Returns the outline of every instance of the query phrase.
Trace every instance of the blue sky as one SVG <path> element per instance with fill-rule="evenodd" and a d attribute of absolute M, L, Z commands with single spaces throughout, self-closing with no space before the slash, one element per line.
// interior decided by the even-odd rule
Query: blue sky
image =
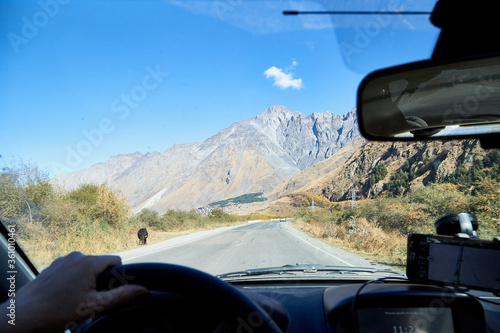
<path fill-rule="evenodd" d="M 24 1 L 9 0 L 0 3 L 0 156 L 0 167 L 7 166 L 12 159 L 18 158 L 35 163 L 52 174 L 78 170 L 107 160 L 110 156 L 135 152 L 162 151 L 177 143 L 202 141 L 236 121 L 254 117 L 270 106 L 280 104 L 306 115 L 327 110 L 337 114 L 346 113 L 354 107 L 357 86 L 366 73 L 374 69 L 429 57 L 438 31 L 430 27 L 427 18 L 392 17 L 385 21 L 372 17 L 358 17 L 354 23 L 346 17 L 312 16 L 281 16 L 282 9 L 321 9 L 312 2 L 305 7 L 296 1 L 277 1 L 267 5 L 224 0 L 204 1 L 195 5 L 193 1 L 96 1 L 58 0 Z M 432 10 L 432 2 L 425 1 L 411 7 L 401 9 Z M 342 10 L 348 10 L 349 2 L 338 1 Z M 383 1 L 375 10 L 385 9 Z"/>

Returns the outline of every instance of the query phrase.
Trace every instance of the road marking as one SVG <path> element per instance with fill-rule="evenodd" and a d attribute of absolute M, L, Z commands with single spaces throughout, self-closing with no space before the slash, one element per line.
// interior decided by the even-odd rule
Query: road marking
<path fill-rule="evenodd" d="M 158 250 L 141 254 L 131 257 L 123 259 L 122 257 L 122 263 L 128 261 L 144 256 L 154 254 L 158 252 L 162 252 L 162 251 L 170 249 L 180 245 L 183 245 L 190 242 L 190 241 L 185 242 L 187 243 L 182 243 L 168 247 L 162 248 Z"/>
<path fill-rule="evenodd" d="M 304 242 L 317 250 L 326 254 L 332 257 L 337 260 L 342 262 L 349 266 L 356 267 L 356 266 L 334 255 L 312 244 L 306 240 L 288 230 L 285 230 L 300 240 Z"/>

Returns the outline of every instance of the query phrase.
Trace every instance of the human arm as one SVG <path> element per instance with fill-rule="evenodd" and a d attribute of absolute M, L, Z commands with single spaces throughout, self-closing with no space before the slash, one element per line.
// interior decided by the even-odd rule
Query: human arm
<path fill-rule="evenodd" d="M 127 284 L 110 290 L 102 291 L 96 291 L 96 277 L 107 268 L 121 264 L 121 259 L 117 256 L 86 256 L 78 252 L 73 252 L 66 256 L 56 259 L 49 267 L 44 270 L 31 282 L 19 289 L 15 296 L 16 316 L 15 325 L 9 324 L 5 315 L 0 322 L 0 331 L 9 332 L 62 331 L 73 328 L 87 319 L 94 316 L 98 312 L 149 294 L 148 290 L 142 286 Z M 2 314 L 6 310 L 9 300 L 1 304 Z"/>

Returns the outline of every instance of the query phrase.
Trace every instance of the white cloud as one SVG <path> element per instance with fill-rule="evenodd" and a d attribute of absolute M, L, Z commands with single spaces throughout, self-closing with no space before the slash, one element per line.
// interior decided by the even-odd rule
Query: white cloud
<path fill-rule="evenodd" d="M 284 70 L 280 68 L 273 66 L 266 70 L 263 74 L 268 78 L 273 78 L 274 80 L 273 85 L 278 87 L 281 89 L 285 89 L 289 88 L 300 89 L 304 87 L 303 82 L 301 78 L 294 79 L 291 71 L 297 64 L 296 60 L 292 60 L 292 65 L 288 67 Z"/>

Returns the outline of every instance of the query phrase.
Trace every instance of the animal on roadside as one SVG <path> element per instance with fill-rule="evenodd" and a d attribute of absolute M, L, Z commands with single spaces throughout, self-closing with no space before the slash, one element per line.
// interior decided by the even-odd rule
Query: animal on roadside
<path fill-rule="evenodd" d="M 140 228 L 138 232 L 139 244 L 144 245 L 148 244 L 147 243 L 148 232 L 147 232 L 146 228 Z"/>

